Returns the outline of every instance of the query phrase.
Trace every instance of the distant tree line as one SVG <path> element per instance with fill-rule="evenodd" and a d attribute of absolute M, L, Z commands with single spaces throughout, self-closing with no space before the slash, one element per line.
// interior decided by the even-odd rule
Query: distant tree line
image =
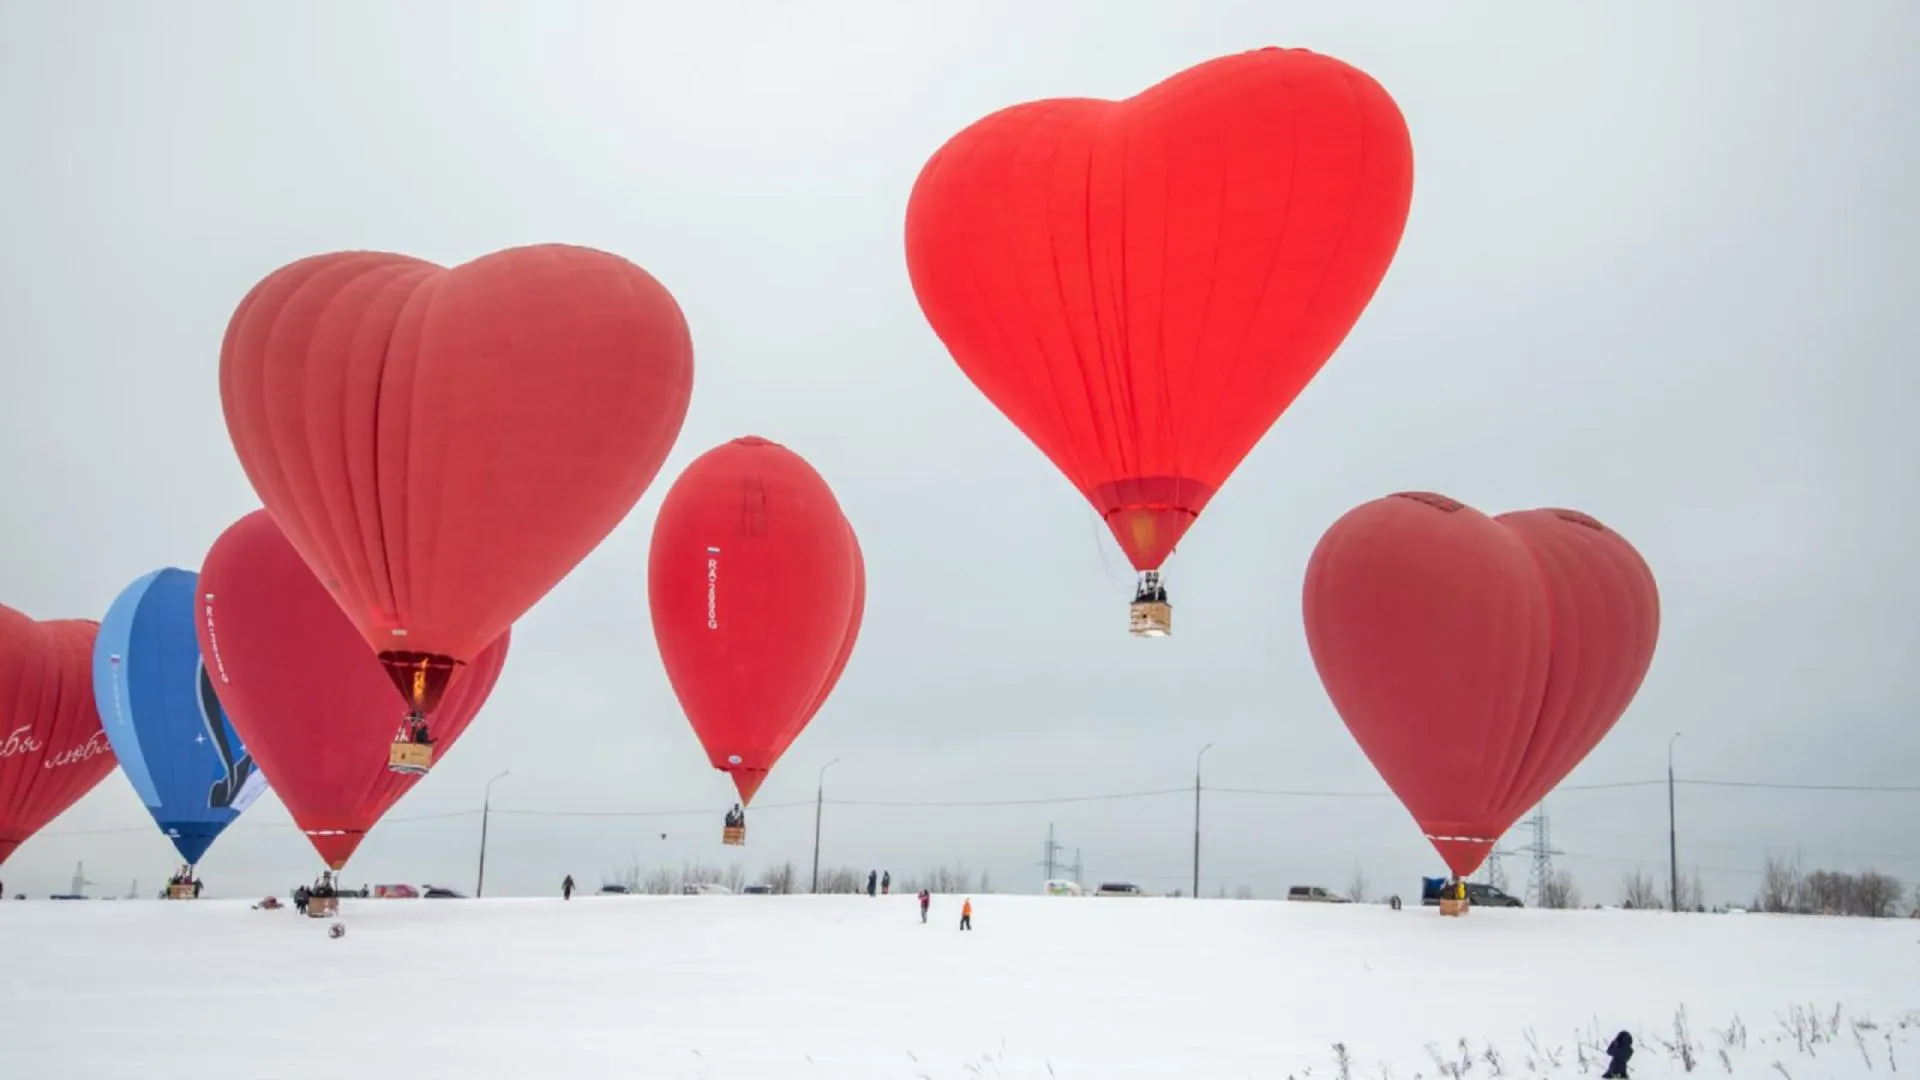
<path fill-rule="evenodd" d="M 724 867 L 696 860 L 677 867 L 642 868 L 637 862 L 606 878 L 607 883 L 621 885 L 630 892 L 649 895 L 677 895 L 690 885 L 719 885 L 737 894 L 747 885 L 747 873 L 737 862 Z M 989 872 L 977 874 L 957 866 L 892 876 L 891 892 L 913 894 L 924 888 L 937 894 L 988 894 L 993 891 Z M 846 867 L 821 867 L 818 892 L 825 894 L 858 894 L 866 892 L 868 870 Z M 753 881 L 775 894 L 808 893 L 811 880 L 801 878 L 792 861 L 763 869 Z M 873 873 L 886 873 L 886 869 L 875 869 Z"/>
<path fill-rule="evenodd" d="M 1753 905 L 1756 910 L 1775 913 L 1820 914 L 1881 918 L 1903 914 L 1907 892 L 1905 884 L 1898 879 L 1871 869 L 1853 873 L 1819 870 L 1803 872 L 1797 860 L 1787 860 L 1770 854 L 1764 864 L 1761 885 Z M 1920 888 L 1915 888 L 1911 908 L 1920 908 Z"/>

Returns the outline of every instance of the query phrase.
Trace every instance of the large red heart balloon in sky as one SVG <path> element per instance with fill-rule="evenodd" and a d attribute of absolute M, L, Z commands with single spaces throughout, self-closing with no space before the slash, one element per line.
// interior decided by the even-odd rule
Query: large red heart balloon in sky
<path fill-rule="evenodd" d="M 616 256 L 576 246 L 543 245 L 502 251 L 450 269 L 394 253 L 346 252 L 305 258 L 270 274 L 244 298 L 231 320 L 221 354 L 221 389 L 228 429 L 245 471 L 268 511 L 377 653 L 414 707 L 426 713 L 455 665 L 470 662 L 590 552 L 635 505 L 665 460 L 688 409 L 692 377 L 691 341 L 682 313 L 668 291 L 644 270 Z"/>
<path fill-rule="evenodd" d="M 92 651 L 99 624 L 89 620 L 36 621 L 0 604 L 0 863 L 4 863 L 18 846 L 96 786 L 118 765 L 96 710 L 92 687 Z"/>
<path fill-rule="evenodd" d="M 1650 665 L 1659 633 L 1657 584 L 1643 559 L 1625 539 L 1587 515 L 1555 508 L 1488 517 L 1444 495 L 1402 493 L 1364 504 L 1341 517 L 1324 535 L 1310 558 L 1304 586 L 1304 618 L 1310 651 L 1327 692 L 1357 742 L 1457 875 L 1470 874 L 1518 817 L 1545 797 L 1609 732 L 1633 699 Z"/>
<path fill-rule="evenodd" d="M 1405 122 L 1388 93 L 1369 76 L 1341 61 L 1304 50 L 1270 48 L 1210 60 L 1121 101 L 1075 98 L 1036 101 L 999 110 L 954 135 L 922 168 L 907 207 L 906 255 L 913 288 L 927 320 L 969 379 L 1068 477 L 1101 515 L 1138 570 L 1158 568 L 1216 491 L 1339 346 L 1377 290 L 1401 239 L 1412 191 L 1412 153 Z"/>
<path fill-rule="evenodd" d="M 743 801 L 750 801 L 770 769 L 822 703 L 846 663 L 857 634 L 856 611 L 864 602 L 864 574 L 853 533 L 825 480 L 801 457 L 780 444 L 749 435 L 701 454 L 675 481 L 663 500 L 650 545 L 648 598 L 655 639 L 672 686 L 713 767 L 731 774 Z"/>
<path fill-rule="evenodd" d="M 200 576 L 201 614 L 196 631 L 217 693 L 235 728 L 293 818 L 330 866 L 340 869 L 376 821 L 421 778 L 388 770 L 388 753 L 396 732 L 392 686 L 382 665 L 266 512 L 256 510 L 229 527 L 208 551 Z M 454 677 L 441 700 L 436 729 L 436 755 L 444 757 L 486 701 L 505 660 L 509 638 L 505 632 Z"/>

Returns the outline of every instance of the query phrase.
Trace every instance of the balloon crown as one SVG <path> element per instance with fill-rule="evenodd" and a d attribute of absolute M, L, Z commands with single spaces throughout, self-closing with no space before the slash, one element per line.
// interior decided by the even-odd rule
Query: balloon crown
<path fill-rule="evenodd" d="M 1464 504 L 1447 496 L 1430 492 L 1399 492 L 1393 496 L 1423 503 L 1444 513 L 1451 513 L 1464 509 Z"/>
<path fill-rule="evenodd" d="M 1593 517 L 1578 511 L 1558 508 L 1552 508 L 1547 511 L 1562 520 L 1597 531 L 1606 532 L 1606 526 Z"/>

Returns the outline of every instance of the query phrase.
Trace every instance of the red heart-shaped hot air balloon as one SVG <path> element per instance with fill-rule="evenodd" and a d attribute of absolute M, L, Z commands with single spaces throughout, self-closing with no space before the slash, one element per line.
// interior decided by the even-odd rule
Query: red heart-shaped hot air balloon
<path fill-rule="evenodd" d="M 733 440 L 701 455 L 678 477 L 666 495 L 654 528 L 649 557 L 649 606 L 656 639 L 671 685 L 714 767 L 731 774 L 744 802 L 748 802 L 780 755 L 824 699 L 831 678 L 851 653 L 856 593 L 863 587 L 852 531 L 828 485 L 802 457 L 776 443 L 753 436 Z"/>
<path fill-rule="evenodd" d="M 1457 876 L 1471 874 L 1505 831 L 1573 770 L 1624 714 L 1650 666 L 1659 630 L 1657 585 L 1643 560 L 1627 541 L 1587 515 L 1565 510 L 1534 510 L 1490 518 L 1448 497 L 1427 493 L 1401 493 L 1364 504 L 1341 517 L 1320 540 L 1308 564 L 1302 604 L 1309 647 L 1327 693 L 1357 742 Z"/>
<path fill-rule="evenodd" d="M 222 399 L 230 435 L 254 489 L 283 531 L 383 661 L 414 709 L 428 714 L 455 665 L 471 662 L 597 545 L 633 507 L 663 464 L 689 407 L 692 349 L 683 315 L 668 291 L 644 270 L 614 255 L 577 246 L 543 245 L 501 251 L 450 269 L 394 253 L 346 252 L 305 258 L 270 274 L 247 295 L 230 321 L 221 356 Z"/>
<path fill-rule="evenodd" d="M 199 579 L 201 614 L 196 631 L 218 695 L 239 735 L 298 825 L 331 868 L 340 869 L 381 816 L 420 779 L 387 769 L 389 747 L 394 738 L 393 688 L 384 668 L 266 511 L 254 511 L 227 529 L 208 552 Z M 510 635 L 504 633 L 453 677 L 440 702 L 436 735 L 440 754 L 451 748 L 485 702 L 505 660 Z"/>
<path fill-rule="evenodd" d="M 1412 153 L 1405 122 L 1386 90 L 1349 64 L 1304 50 L 1271 48 L 1209 60 L 1122 101 L 1076 98 L 1035 101 L 995 112 L 955 135 L 923 166 L 906 209 L 906 254 L 912 285 L 927 320 L 968 377 L 1067 476 L 1100 513 L 1137 570 L 1157 569 L 1230 474 L 1339 346 L 1375 293 L 1400 242 L 1412 194 Z"/>
<path fill-rule="evenodd" d="M 117 764 L 97 712 L 92 687 L 92 651 L 99 624 L 89 620 L 36 621 L 0 604 L 0 863 L 4 863 L 17 847 L 95 787 Z"/>

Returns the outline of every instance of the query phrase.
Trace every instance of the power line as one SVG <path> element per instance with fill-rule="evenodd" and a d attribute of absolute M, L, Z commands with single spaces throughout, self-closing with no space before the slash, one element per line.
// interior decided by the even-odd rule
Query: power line
<path fill-rule="evenodd" d="M 1710 787 L 1794 791 L 1907 793 L 1920 792 L 1920 785 L 1880 785 L 1810 784 L 1777 782 L 1676 779 L 1675 783 L 1681 786 L 1697 786 Z"/>
<path fill-rule="evenodd" d="M 1007 799 L 950 800 L 901 800 L 825 799 L 825 803 L 838 806 L 897 809 L 960 809 L 1057 805 L 1133 800 L 1189 794 L 1191 787 L 1177 787 L 1080 795 Z M 1920 793 L 1920 785 L 1847 784 L 1701 779 L 1676 779 L 1676 785 L 1739 790 L 1901 794 Z M 499 809 L 494 814 L 533 817 L 610 818 L 653 818 L 709 816 L 720 812 L 714 807 L 659 810 Z M 1394 797 L 1388 790 L 1283 789 L 1209 786 L 1203 790 L 1217 794 L 1277 798 L 1382 799 Z M 1622 790 L 1665 785 L 1665 778 L 1561 785 L 1551 794 Z M 480 815 L 479 809 L 386 818 L 379 824 L 394 825 L 456 819 Z M 51 838 L 144 833 L 152 831 L 150 826 L 51 831 L 40 834 Z M 773 811 L 813 807 L 814 800 L 758 805 L 754 812 Z M 299 829 L 292 823 L 240 823 L 235 829 Z"/>
<path fill-rule="evenodd" d="M 1188 787 L 1089 795 L 1017 799 L 938 801 L 826 800 L 831 805 L 891 808 L 971 808 L 1063 804 L 1136 799 L 1190 793 L 1192 789 Z"/>
<path fill-rule="evenodd" d="M 599 818 L 641 818 L 711 816 L 719 812 L 714 807 L 697 809 L 608 811 L 528 809 L 509 809 L 493 810 L 494 814 L 521 816 Z M 815 807 L 815 800 L 760 805 L 749 808 L 755 812 Z M 840 804 L 835 800 L 825 800 L 827 804 Z"/>

